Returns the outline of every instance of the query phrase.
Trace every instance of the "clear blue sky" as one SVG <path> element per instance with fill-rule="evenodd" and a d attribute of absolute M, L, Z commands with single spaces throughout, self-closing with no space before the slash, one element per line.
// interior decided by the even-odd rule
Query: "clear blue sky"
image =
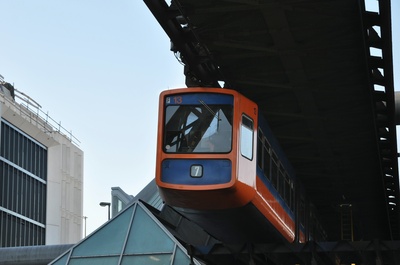
<path fill-rule="evenodd" d="M 141 0 L 121 0 L 117 1 L 95 0 L 61 0 L 57 1 L 45 0 L 0 0 L 1 19 L 0 32 L 2 36 L 0 44 L 0 73 L 7 82 L 14 83 L 17 89 L 27 94 L 39 103 L 43 110 L 69 130 L 81 141 L 80 147 L 84 152 L 84 214 L 87 218 L 87 232 L 90 233 L 107 220 L 107 210 L 99 206 L 99 201 L 110 201 L 111 186 L 119 186 L 130 194 L 135 195 L 154 177 L 156 129 L 159 92 L 169 88 L 184 87 L 183 69 L 169 50 L 170 44 L 167 36 L 146 6 Z M 393 22 L 394 59 L 396 80 L 395 87 L 399 90 L 400 66 L 400 32 L 399 25 L 400 3 L 396 0 L 392 0 L 392 16 L 398 20 Z M 376 0 L 367 0 L 374 5 Z"/>
<path fill-rule="evenodd" d="M 0 46 L 0 73 L 7 82 L 14 83 L 17 89 L 27 94 L 39 103 L 44 111 L 73 133 L 81 142 L 80 147 L 84 152 L 84 215 L 88 216 L 86 229 L 91 232 L 107 220 L 107 210 L 99 206 L 99 201 L 111 201 L 111 187 L 119 186 L 130 194 L 135 195 L 154 177 L 155 167 L 156 120 L 158 108 L 158 94 L 165 89 L 184 86 L 183 69 L 169 50 L 170 41 L 143 1 L 133 0 L 107 1 L 103 0 L 62 0 L 58 1 L 42 0 L 0 0 L 1 19 L 0 28 L 1 39 Z"/>

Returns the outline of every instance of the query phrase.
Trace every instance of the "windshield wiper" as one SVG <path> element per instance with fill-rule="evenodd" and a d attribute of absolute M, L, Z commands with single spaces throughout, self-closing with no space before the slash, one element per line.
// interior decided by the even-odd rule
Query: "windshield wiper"
<path fill-rule="evenodd" d="M 200 99 L 201 100 L 197 100 L 213 115 L 214 119 L 215 118 L 219 121 L 221 120 L 216 116 L 218 116 L 217 113 L 214 112 L 204 101 Z"/>

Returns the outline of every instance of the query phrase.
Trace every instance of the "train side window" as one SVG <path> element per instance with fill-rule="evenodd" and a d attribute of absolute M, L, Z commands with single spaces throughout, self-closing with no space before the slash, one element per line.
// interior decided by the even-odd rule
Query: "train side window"
<path fill-rule="evenodd" d="M 273 151 L 272 153 L 271 170 L 271 181 L 273 186 L 277 189 L 278 187 L 278 160 L 277 156 Z"/>
<path fill-rule="evenodd" d="M 271 159 L 270 150 L 270 146 L 265 137 L 264 140 L 264 145 L 263 149 L 264 161 L 264 169 L 263 167 L 264 173 L 269 180 L 271 179 L 271 173 L 270 175 L 271 165 Z"/>
<path fill-rule="evenodd" d="M 304 228 L 305 224 L 305 202 L 304 197 L 301 196 L 299 208 L 299 217 L 300 223 Z"/>
<path fill-rule="evenodd" d="M 253 120 L 252 120 L 248 117 L 243 115 L 242 117 L 242 121 L 240 133 L 241 133 L 240 142 L 240 148 L 242 156 L 243 156 L 251 160 L 253 159 Z"/>
<path fill-rule="evenodd" d="M 258 133 L 257 150 L 257 164 L 261 170 L 262 168 L 263 170 L 263 153 L 262 155 L 263 149 L 263 134 L 260 128 L 258 128 Z"/>
<path fill-rule="evenodd" d="M 284 198 L 286 202 L 289 207 L 290 209 L 291 207 L 290 191 L 291 189 L 290 180 L 286 172 L 285 174 L 285 187 L 284 191 L 285 193 Z"/>
<path fill-rule="evenodd" d="M 290 194 L 291 199 L 291 208 L 293 212 L 295 208 L 295 190 L 293 180 L 291 183 L 291 191 L 290 189 L 291 195 Z"/>
<path fill-rule="evenodd" d="M 285 188 L 284 184 L 285 180 L 284 173 L 284 169 L 282 165 L 282 164 L 279 165 L 278 176 L 278 191 L 282 198 L 284 198 L 284 188 Z"/>

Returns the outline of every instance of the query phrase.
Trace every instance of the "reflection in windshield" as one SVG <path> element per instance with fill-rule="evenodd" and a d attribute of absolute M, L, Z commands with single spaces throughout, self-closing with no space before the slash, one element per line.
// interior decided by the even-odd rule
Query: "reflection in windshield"
<path fill-rule="evenodd" d="M 199 100 L 199 105 L 170 105 L 166 107 L 165 126 L 164 151 L 171 153 L 206 153 L 210 152 L 223 153 L 231 151 L 232 121 L 232 105 L 209 105 Z"/>

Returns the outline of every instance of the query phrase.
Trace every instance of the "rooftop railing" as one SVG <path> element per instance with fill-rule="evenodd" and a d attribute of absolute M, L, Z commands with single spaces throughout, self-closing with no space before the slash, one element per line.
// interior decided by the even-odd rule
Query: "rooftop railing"
<path fill-rule="evenodd" d="M 56 132 L 64 136 L 72 143 L 77 146 L 79 146 L 80 142 L 72 133 L 72 131 L 69 131 L 62 126 L 60 122 L 55 121 L 49 114 L 43 111 L 40 105 L 34 100 L 30 97 L 24 93 L 14 88 L 14 95 L 12 95 L 9 89 L 4 86 L 6 84 L 0 75 L 0 102 L 12 108 L 14 112 L 18 113 L 22 117 L 23 117 L 31 123 L 35 125 L 45 133 L 50 136 Z"/>

